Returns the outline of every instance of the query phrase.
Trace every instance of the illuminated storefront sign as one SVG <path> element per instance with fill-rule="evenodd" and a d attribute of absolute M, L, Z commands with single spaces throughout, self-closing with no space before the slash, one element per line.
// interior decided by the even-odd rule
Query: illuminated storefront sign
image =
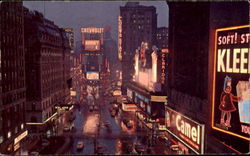
<path fill-rule="evenodd" d="M 133 99 L 133 94 L 132 90 L 131 90 L 127 88 L 127 96 L 131 99 Z"/>
<path fill-rule="evenodd" d="M 69 106 L 55 106 L 55 109 L 62 110 L 69 110 L 74 107 L 71 105 Z"/>
<path fill-rule="evenodd" d="M 100 49 L 100 41 L 98 40 L 85 40 L 85 50 L 90 51 L 99 51 Z"/>
<path fill-rule="evenodd" d="M 167 96 L 151 96 L 151 101 L 158 102 L 166 102 L 167 100 Z"/>
<path fill-rule="evenodd" d="M 22 139 L 28 135 L 28 131 L 27 130 L 25 131 L 17 137 L 14 139 L 14 144 L 16 144 L 22 140 Z"/>
<path fill-rule="evenodd" d="M 137 109 L 137 108 L 136 104 L 130 104 L 122 103 L 122 110 L 127 111 L 136 111 Z"/>
<path fill-rule="evenodd" d="M 20 143 L 18 143 L 14 145 L 14 149 L 13 150 L 15 151 L 19 149 L 20 147 Z"/>
<path fill-rule="evenodd" d="M 70 91 L 70 95 L 72 96 L 76 96 L 76 91 Z"/>
<path fill-rule="evenodd" d="M 204 152 L 204 125 L 198 123 L 167 107 L 166 108 L 166 127 L 168 132 L 172 134 L 178 139 L 182 142 L 188 147 L 198 154 L 203 154 Z"/>
<path fill-rule="evenodd" d="M 214 129 L 243 139 L 250 140 L 250 97 L 250 50 L 249 45 L 250 35 L 249 28 L 250 30 L 250 25 L 246 25 L 244 26 L 240 26 L 227 28 L 217 29 L 216 31 L 214 61 L 213 85 L 212 104 L 212 128 Z"/>
<path fill-rule="evenodd" d="M 65 28 L 65 30 L 64 28 L 65 32 L 73 32 L 73 29 L 71 28 Z"/>
<path fill-rule="evenodd" d="M 87 72 L 86 74 L 86 78 L 89 80 L 99 80 L 99 73 L 97 72 Z"/>
<path fill-rule="evenodd" d="M 122 90 L 114 90 L 113 95 L 114 96 L 120 96 L 122 94 L 121 91 Z"/>

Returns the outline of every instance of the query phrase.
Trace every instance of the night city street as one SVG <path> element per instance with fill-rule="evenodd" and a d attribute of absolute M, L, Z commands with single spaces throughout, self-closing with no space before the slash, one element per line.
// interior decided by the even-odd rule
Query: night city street
<path fill-rule="evenodd" d="M 0 0 L 0 156 L 9 155 L 141 155 L 241 155 L 250 154 L 250 11 L 250 0 L 221 1 L 185 0 L 186 1 L 164 0 L 153 1 L 149 0 L 93 1 L 85 0 L 75 1 L 67 0 L 45 1 L 18 1 Z"/>

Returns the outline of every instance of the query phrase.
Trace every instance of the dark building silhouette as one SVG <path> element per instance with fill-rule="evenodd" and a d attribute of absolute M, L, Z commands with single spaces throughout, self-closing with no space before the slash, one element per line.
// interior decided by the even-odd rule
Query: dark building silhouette
<path fill-rule="evenodd" d="M 249 5 L 246 1 L 228 2 L 181 2 L 167 1 L 169 8 L 169 61 L 168 94 L 168 106 L 176 111 L 200 124 L 204 124 L 205 128 L 204 142 L 204 153 L 226 153 L 249 152 L 249 141 L 228 135 L 211 129 L 211 111 L 212 77 L 214 44 L 215 30 L 219 28 L 222 28 L 249 24 Z M 189 149 L 189 152 L 193 153 L 193 150 Z M 180 152 L 185 151 L 180 148 Z"/>
<path fill-rule="evenodd" d="M 22 2 L 0 2 L 0 68 L 0 153 L 10 154 L 14 154 L 20 147 L 22 139 L 27 135 L 25 120 L 26 94 L 25 77 L 25 63 L 24 44 L 24 40 L 23 15 Z"/>
<path fill-rule="evenodd" d="M 157 43 L 156 44 L 157 48 L 161 49 L 168 48 L 168 28 L 166 27 L 159 27 L 161 28 L 157 28 L 156 35 L 156 39 Z"/>
<path fill-rule="evenodd" d="M 26 79 L 27 91 L 27 101 L 26 114 L 27 124 L 29 127 L 29 133 L 45 133 L 50 134 L 54 133 L 53 128 L 53 123 L 52 119 L 56 117 L 57 111 L 54 106 L 65 104 L 70 101 L 69 92 L 69 79 L 70 69 L 69 65 L 70 61 L 70 51 L 69 42 L 67 37 L 65 31 L 57 26 L 51 21 L 45 18 L 44 18 L 42 14 L 36 11 L 30 11 L 25 7 L 24 16 L 24 23 L 25 49 L 26 47 L 25 56 Z"/>
<path fill-rule="evenodd" d="M 152 45 L 156 45 L 156 39 L 157 19 L 156 8 L 152 6 L 145 6 L 139 5 L 139 2 L 129 2 L 124 6 L 120 7 L 120 13 L 118 26 L 120 24 L 118 32 L 120 36 L 119 35 L 118 44 L 118 52 L 119 58 L 122 63 L 122 78 L 123 84 L 122 88 L 123 92 L 126 92 L 126 88 L 125 86 L 127 82 L 132 79 L 132 75 L 134 74 L 133 66 L 134 62 L 133 59 L 135 55 L 135 50 L 140 46 L 142 42 L 147 42 L 148 44 L 149 49 L 152 49 Z"/>
<path fill-rule="evenodd" d="M 105 26 L 104 33 L 104 55 L 107 60 L 108 63 L 110 68 L 111 73 L 115 76 L 116 70 L 120 69 L 120 63 L 118 59 L 117 46 L 117 45 L 116 41 L 112 38 L 111 33 L 111 27 L 107 26 L 106 28 Z"/>

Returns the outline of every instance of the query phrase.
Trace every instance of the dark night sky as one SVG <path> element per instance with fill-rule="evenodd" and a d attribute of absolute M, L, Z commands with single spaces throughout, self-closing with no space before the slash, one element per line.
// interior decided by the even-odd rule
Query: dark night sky
<path fill-rule="evenodd" d="M 119 7 L 125 5 L 127 1 L 24 1 L 23 4 L 31 10 L 36 10 L 44 14 L 45 11 L 45 17 L 53 21 L 57 25 L 64 28 L 69 27 L 74 29 L 75 37 L 75 41 L 80 41 L 80 28 L 83 27 L 90 27 L 88 26 L 97 27 L 104 27 L 108 25 L 113 29 L 111 30 L 113 39 L 117 41 L 117 27 L 119 11 Z M 140 5 L 151 6 L 155 6 L 157 10 L 158 18 L 158 27 L 168 26 L 168 4 L 164 1 L 140 1 Z"/>

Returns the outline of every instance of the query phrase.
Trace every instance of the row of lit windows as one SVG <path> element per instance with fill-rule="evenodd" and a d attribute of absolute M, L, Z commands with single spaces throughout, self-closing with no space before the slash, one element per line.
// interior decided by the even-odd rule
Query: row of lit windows
<path fill-rule="evenodd" d="M 17 68 L 17 67 L 20 68 L 24 67 L 24 61 L 19 58 L 19 60 L 15 59 L 15 61 L 12 57 L 12 60 L 2 60 L 1 63 L 3 63 L 2 67 L 5 68 L 9 69 L 10 68 L 12 67 Z"/>
<path fill-rule="evenodd" d="M 58 37 L 50 35 L 43 33 L 45 34 L 41 34 L 41 39 L 46 42 L 47 40 L 50 44 L 53 43 L 57 44 L 57 45 L 62 43 L 62 41 L 60 37 Z"/>
<path fill-rule="evenodd" d="M 22 99 L 25 99 L 25 92 L 17 92 L 19 93 L 11 94 L 7 95 L 6 97 L 2 97 L 3 104 L 9 104 Z"/>
<path fill-rule="evenodd" d="M 23 41 L 21 37 L 15 36 L 17 34 L 19 34 L 19 32 L 14 33 L 16 34 L 14 35 L 4 35 L 7 33 L 3 33 L 1 37 L 2 37 L 1 40 L 4 46 L 5 45 L 10 45 L 11 43 L 12 47 L 14 45 L 22 45 L 22 41 Z"/>
<path fill-rule="evenodd" d="M 4 14 L 0 17 L 2 18 L 2 22 L 4 22 L 3 26 L 5 24 L 6 24 L 6 28 L 9 28 L 9 24 L 10 25 L 22 24 L 22 18 L 21 16 L 16 14 L 17 10 L 13 11 L 15 12 L 10 12 L 9 10 L 7 11 L 5 11 L 5 16 Z"/>
<path fill-rule="evenodd" d="M 7 139 L 8 139 L 12 136 L 20 132 L 18 130 L 19 128 L 21 132 L 24 128 L 24 124 L 23 122 L 20 126 L 20 129 L 19 126 L 16 126 L 14 130 L 14 133 L 13 133 L 10 131 L 8 131 L 6 136 L 2 135 L 0 135 L 0 144 L 4 142 L 6 138 Z M 1 121 L 0 123 L 0 131 L 1 129 Z"/>
<path fill-rule="evenodd" d="M 51 100 L 47 100 L 43 102 L 42 103 L 42 110 L 44 110 L 50 106 L 51 104 Z"/>

